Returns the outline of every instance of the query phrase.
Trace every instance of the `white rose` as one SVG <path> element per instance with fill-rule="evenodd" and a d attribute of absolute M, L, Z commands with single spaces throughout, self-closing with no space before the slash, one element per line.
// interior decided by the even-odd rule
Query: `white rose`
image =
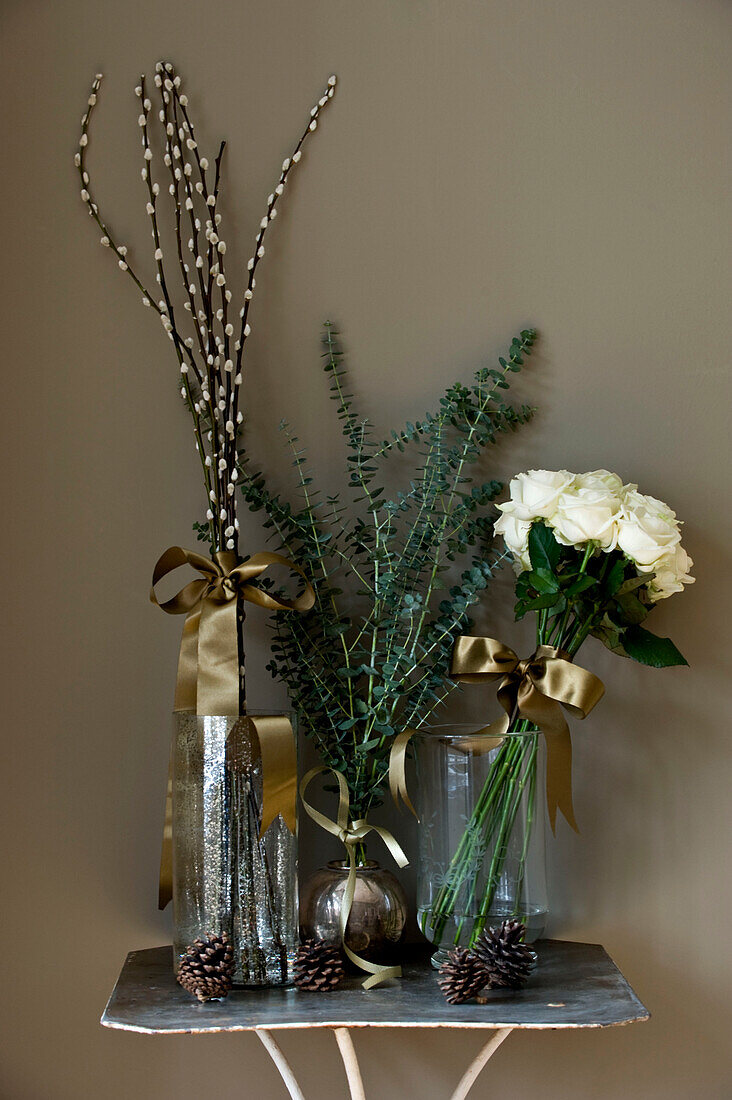
<path fill-rule="evenodd" d="M 622 497 L 624 489 L 632 487 L 624 486 L 620 477 L 616 474 L 606 470 L 601 469 L 577 475 L 575 484 L 579 488 L 584 488 L 600 490 L 608 490 L 619 498 Z M 637 488 L 635 485 L 631 488 Z"/>
<path fill-rule="evenodd" d="M 607 488 L 577 488 L 561 494 L 559 498 L 556 511 L 550 522 L 554 529 L 557 540 L 565 545 L 579 545 L 592 541 L 597 543 L 606 551 L 614 548 L 617 540 L 617 518 L 619 514 L 620 504 L 619 498 Z"/>
<path fill-rule="evenodd" d="M 528 537 L 531 523 L 517 518 L 511 514 L 504 513 L 499 517 L 494 526 L 495 533 L 502 536 L 507 547 L 524 569 L 530 569 L 530 561 L 528 551 Z"/>
<path fill-rule="evenodd" d="M 574 475 L 567 471 L 530 470 L 526 473 L 520 474 L 510 482 L 510 501 L 503 505 L 499 506 L 502 511 L 513 514 L 518 520 L 529 521 L 540 518 L 549 519 L 553 516 L 560 494 L 574 483 Z"/>
<path fill-rule="evenodd" d="M 668 504 L 650 495 L 639 493 L 636 485 L 628 485 L 624 487 L 623 497 L 625 506 L 630 512 L 640 507 L 660 515 L 669 520 L 676 520 L 676 514 Z"/>
<path fill-rule="evenodd" d="M 654 603 L 658 601 L 683 590 L 684 585 L 694 583 L 695 578 L 690 575 L 690 570 L 693 565 L 692 560 L 681 545 L 677 544 L 669 554 L 656 563 L 655 573 L 648 588 L 649 594 Z"/>
<path fill-rule="evenodd" d="M 680 542 L 681 536 L 675 514 L 663 502 L 633 490 L 626 493 L 618 527 L 618 546 L 636 565 L 640 572 L 652 572 L 661 559 L 667 557 Z"/>

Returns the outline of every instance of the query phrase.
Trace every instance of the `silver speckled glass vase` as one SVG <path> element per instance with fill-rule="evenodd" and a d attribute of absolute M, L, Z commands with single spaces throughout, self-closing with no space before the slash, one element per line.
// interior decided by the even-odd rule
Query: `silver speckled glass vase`
<path fill-rule="evenodd" d="M 235 950 L 235 983 L 252 986 L 289 984 L 298 942 L 297 841 L 278 814 L 260 840 L 262 792 L 262 759 L 251 736 L 249 723 L 239 716 L 204 716 L 186 712 L 174 714 L 173 765 L 173 883 L 174 967 L 196 937 L 227 932 Z M 248 711 L 253 716 L 274 712 Z"/>

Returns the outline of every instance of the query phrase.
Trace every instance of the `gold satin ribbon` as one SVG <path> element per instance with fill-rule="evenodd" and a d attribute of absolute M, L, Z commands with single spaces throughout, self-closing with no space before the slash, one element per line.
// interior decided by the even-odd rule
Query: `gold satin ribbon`
<path fill-rule="evenodd" d="M 397 735 L 392 744 L 389 760 L 389 771 L 388 775 L 390 791 L 395 805 L 399 808 L 400 800 L 407 807 L 419 822 L 419 817 L 413 805 L 409 796 L 406 778 L 406 753 L 410 739 L 417 731 L 412 728 L 407 727 Z"/>
<path fill-rule="evenodd" d="M 212 560 L 178 546 L 172 546 L 160 556 L 153 573 L 150 600 L 167 613 L 186 615 L 180 647 L 174 707 L 175 712 L 194 712 L 200 715 L 233 716 L 239 714 L 239 667 L 237 605 L 239 599 L 273 610 L 307 611 L 314 605 L 314 591 L 300 568 L 279 554 L 259 552 L 243 563 L 233 551 L 215 551 Z M 251 724 L 262 760 L 263 790 L 261 836 L 280 812 L 290 832 L 295 832 L 297 776 L 296 755 L 292 726 L 286 717 L 277 715 L 250 717 L 246 716 Z M 293 601 L 274 598 L 249 582 L 263 573 L 271 565 L 281 565 L 299 574 L 305 581 L 305 592 Z M 165 908 L 172 896 L 172 801 L 173 767 L 172 749 L 169 765 L 159 882 L 159 909 Z M 190 582 L 169 600 L 159 603 L 154 587 L 166 575 L 184 564 L 192 565 L 202 576 Z"/>
<path fill-rule="evenodd" d="M 571 827 L 578 831 L 572 803 L 572 751 L 570 732 L 562 707 L 579 719 L 584 719 L 604 695 L 604 686 L 597 676 L 571 662 L 562 651 L 542 644 L 529 658 L 521 660 L 513 650 L 496 639 L 485 637 L 459 636 L 454 647 L 450 676 L 459 682 L 473 684 L 499 680 L 497 698 L 505 712 L 502 718 L 485 728 L 484 732 L 499 737 L 507 735 L 513 717 L 525 718 L 541 729 L 547 746 L 546 784 L 548 810 L 551 827 L 555 832 L 556 814 L 559 809 Z"/>
<path fill-rule="evenodd" d="M 168 614 L 186 614 L 180 648 L 174 710 L 214 715 L 237 715 L 239 711 L 239 665 L 237 619 L 237 598 L 271 610 L 307 611 L 314 605 L 315 595 L 302 569 L 282 556 L 265 552 L 256 554 L 242 563 L 233 551 L 218 551 L 209 559 L 178 546 L 173 546 L 163 553 L 155 566 L 149 600 Z M 263 573 L 271 565 L 281 565 L 298 574 L 305 580 L 305 592 L 295 600 L 281 600 L 271 596 L 249 582 Z M 185 564 L 193 566 L 202 576 L 188 583 L 171 599 L 160 604 L 155 593 L 156 584 L 170 572 Z"/>
<path fill-rule="evenodd" d="M 475 684 L 499 680 L 498 699 L 505 712 L 503 717 L 478 731 L 484 751 L 497 747 L 508 732 L 513 719 L 526 718 L 541 729 L 547 748 L 546 792 L 551 829 L 555 831 L 557 809 L 561 811 L 572 828 L 578 831 L 572 803 L 572 752 L 570 732 L 562 707 L 581 720 L 586 717 L 603 696 L 604 686 L 597 676 L 572 663 L 559 649 L 540 645 L 531 657 L 521 660 L 511 648 L 493 638 L 460 636 L 454 646 L 450 677 L 462 683 Z M 407 790 L 405 770 L 406 752 L 409 740 L 415 731 L 407 728 L 394 741 L 390 756 L 389 784 L 396 805 L 401 800 L 414 812 Z"/>
<path fill-rule="evenodd" d="M 400 809 L 400 802 L 407 807 L 419 822 L 419 816 L 410 799 L 406 777 L 406 755 L 410 740 L 418 731 L 414 728 L 407 727 L 395 737 L 390 752 L 388 776 L 390 791 L 395 805 Z M 471 736 L 461 737 L 461 749 L 476 755 L 489 751 L 499 746 L 503 740 L 503 736 L 485 736 L 491 727 L 475 730 Z"/>
<path fill-rule="evenodd" d="M 355 848 L 371 832 L 376 832 L 381 837 L 398 866 L 403 869 L 409 862 L 398 842 L 388 830 L 372 825 L 362 819 L 349 822 L 350 801 L 346 780 L 341 773 L 329 767 L 319 766 L 311 769 L 303 778 L 300 785 L 300 794 L 304 809 L 313 821 L 329 833 L 342 841 L 346 849 L 349 866 L 349 870 L 340 910 L 339 926 L 343 948 L 348 958 L 358 967 L 372 976 L 362 982 L 363 989 L 370 989 L 389 979 L 401 977 L 401 966 L 386 966 L 370 962 L 357 955 L 346 945 L 345 938 L 347 925 L 353 902 L 357 877 Z M 332 820 L 315 809 L 305 798 L 305 792 L 315 776 L 329 772 L 336 777 L 339 787 L 339 802 L 336 820 Z"/>

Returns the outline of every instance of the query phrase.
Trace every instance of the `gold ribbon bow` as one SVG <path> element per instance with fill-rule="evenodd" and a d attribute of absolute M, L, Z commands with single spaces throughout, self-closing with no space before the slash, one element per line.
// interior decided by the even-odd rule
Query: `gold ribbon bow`
<path fill-rule="evenodd" d="M 238 598 L 271 610 L 307 611 L 314 605 L 315 595 L 301 568 L 276 553 L 258 553 L 242 563 L 233 551 L 218 551 L 209 559 L 178 546 L 173 546 L 164 552 L 155 566 L 149 600 L 168 614 L 186 614 L 180 648 L 174 710 L 214 715 L 235 715 L 239 713 L 239 665 L 237 619 Z M 263 573 L 271 565 L 281 565 L 300 575 L 305 581 L 305 591 L 295 600 L 281 600 L 268 594 L 249 582 Z M 169 600 L 159 603 L 154 588 L 162 578 L 184 564 L 192 565 L 203 576 L 190 582 Z"/>
<path fill-rule="evenodd" d="M 557 810 L 561 811 L 572 828 L 578 831 L 573 809 L 571 776 L 572 758 L 571 736 L 562 707 L 579 719 L 584 719 L 604 695 L 604 686 L 597 676 L 572 663 L 562 651 L 542 644 L 529 658 L 521 660 L 511 648 L 493 638 L 462 636 L 455 642 L 450 676 L 459 682 L 471 684 L 500 680 L 496 694 L 506 714 L 483 731 L 499 738 L 507 734 L 513 716 L 525 718 L 541 729 L 547 745 L 546 785 L 549 819 L 554 832 Z"/>
<path fill-rule="evenodd" d="M 343 775 L 334 769 L 322 766 L 312 768 L 303 778 L 300 785 L 300 794 L 304 809 L 313 821 L 329 833 L 340 839 L 346 848 L 349 870 L 340 910 L 339 924 L 343 949 L 350 960 L 361 969 L 371 975 L 362 984 L 364 989 L 369 989 L 389 979 L 401 977 L 401 966 L 386 966 L 370 962 L 357 955 L 346 945 L 345 938 L 347 925 L 353 902 L 357 878 L 356 857 L 356 847 L 369 832 L 375 832 L 381 837 L 398 866 L 403 869 L 409 862 L 398 842 L 388 830 L 372 825 L 362 819 L 349 822 L 350 803 L 347 784 Z M 305 792 L 315 776 L 329 772 L 336 777 L 339 787 L 339 802 L 336 820 L 332 820 L 315 809 L 305 798 Z"/>
<path fill-rule="evenodd" d="M 159 558 L 154 570 L 149 599 L 167 613 L 186 615 L 180 648 L 174 710 L 207 715 L 233 716 L 239 714 L 239 667 L 237 606 L 238 598 L 272 610 L 306 611 L 313 606 L 315 595 L 302 570 L 282 556 L 272 553 L 258 553 L 242 564 L 234 552 L 215 552 L 212 560 L 193 552 L 174 545 Z M 261 837 L 277 814 L 281 814 L 291 832 L 295 832 L 297 775 L 295 742 L 291 723 L 284 715 L 252 717 L 248 719 L 261 755 L 263 783 Z M 293 601 L 276 599 L 249 583 L 270 565 L 282 565 L 302 576 L 306 585 L 304 593 Z M 173 766 L 171 749 L 166 800 L 159 882 L 159 909 L 165 908 L 172 896 L 172 802 Z M 155 585 L 166 575 L 185 563 L 194 566 L 202 576 L 188 584 L 169 600 L 160 604 L 155 593 Z"/>
<path fill-rule="evenodd" d="M 594 674 L 572 663 L 562 651 L 546 645 L 539 646 L 533 655 L 523 660 L 509 647 L 494 638 L 460 636 L 454 646 L 450 676 L 460 683 L 475 684 L 500 680 L 497 695 L 505 715 L 477 732 L 492 739 L 483 746 L 492 749 L 505 737 L 514 718 L 526 718 L 541 729 L 547 746 L 546 784 L 548 813 L 553 832 L 556 824 L 556 812 L 560 810 L 572 828 L 578 831 L 573 808 L 571 775 L 572 759 L 571 738 L 563 707 L 577 718 L 584 719 L 604 695 L 604 685 Z M 414 730 L 405 730 L 396 737 L 390 756 L 390 789 L 396 804 L 401 799 L 414 812 L 407 793 L 405 770 L 406 748 Z"/>

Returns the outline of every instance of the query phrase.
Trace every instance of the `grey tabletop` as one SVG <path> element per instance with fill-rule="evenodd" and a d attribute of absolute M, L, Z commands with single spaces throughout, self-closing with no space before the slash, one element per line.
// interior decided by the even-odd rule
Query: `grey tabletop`
<path fill-rule="evenodd" d="M 308 993 L 292 988 L 234 989 L 225 1000 L 199 1004 L 174 981 L 171 946 L 130 952 L 100 1022 L 107 1027 L 153 1034 L 199 1033 L 261 1029 L 381 1027 L 528 1028 L 537 1029 L 607 1027 L 645 1020 L 650 1015 L 601 945 L 543 939 L 534 945 L 539 960 L 527 986 L 519 992 L 488 991 L 486 1004 L 446 1005 L 437 984 L 437 977 L 423 948 L 405 949 L 402 979 L 365 992 L 356 976 L 331 993 Z"/>

